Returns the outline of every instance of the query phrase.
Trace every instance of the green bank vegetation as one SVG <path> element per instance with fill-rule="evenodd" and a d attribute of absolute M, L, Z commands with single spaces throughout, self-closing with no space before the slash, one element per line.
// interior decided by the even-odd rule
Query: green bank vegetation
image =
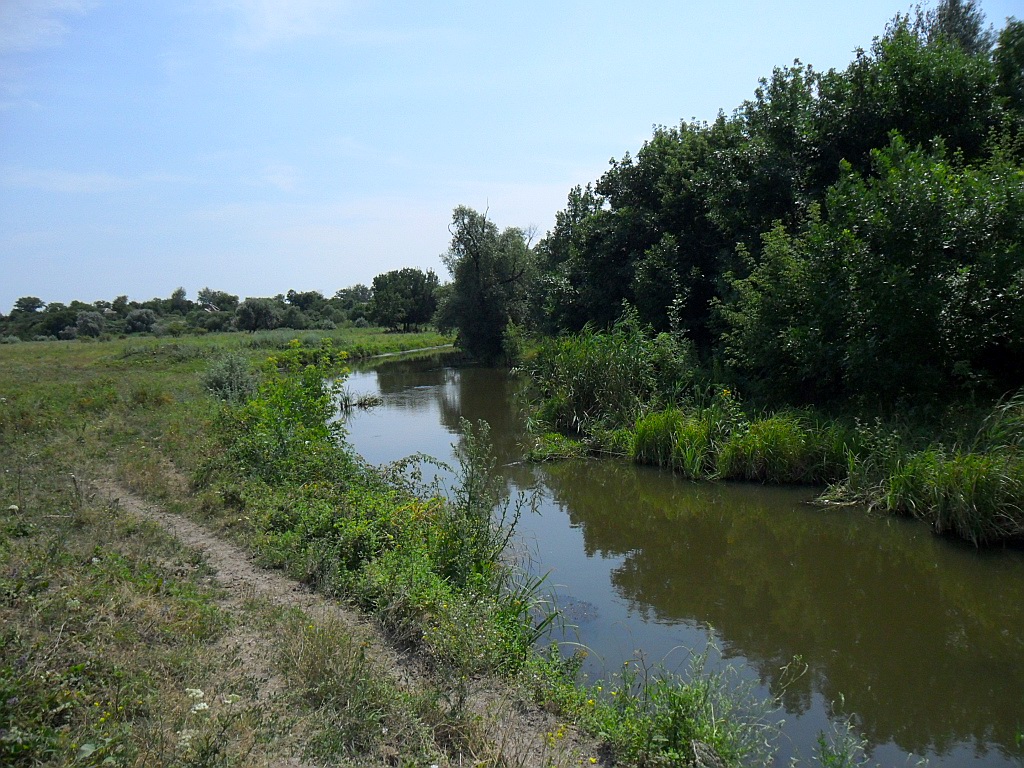
<path fill-rule="evenodd" d="M 772 730 L 763 719 L 766 704 L 745 698 L 723 675 L 704 674 L 698 663 L 687 678 L 655 674 L 637 658 L 606 683 L 587 688 L 575 680 L 580 659 L 535 650 L 553 614 L 539 596 L 540 583 L 517 572 L 502 556 L 520 508 L 499 499 L 485 425 L 469 426 L 460 450 L 462 483 L 448 495 L 418 482 L 415 462 L 382 471 L 366 466 L 345 442 L 335 399 L 350 344 L 369 350 L 367 335 L 338 333 L 303 341 L 268 335 L 237 344 L 238 334 L 152 341 L 25 343 L 0 349 L 0 439 L 5 461 L 0 483 L 3 535 L 0 539 L 0 761 L 5 765 L 246 766 L 296 756 L 318 764 L 509 765 L 519 760 L 471 707 L 473 692 L 489 680 L 513 700 L 538 702 L 560 718 L 542 734 L 547 763 L 554 765 L 573 722 L 596 738 L 584 761 L 629 765 L 692 764 L 698 758 L 730 765 L 760 764 L 769 759 Z M 366 633 L 328 614 L 225 593 L 202 556 L 94 487 L 111 480 L 169 511 L 239 543 L 265 568 L 279 569 L 373 618 L 394 648 L 380 656 Z M 413 659 L 421 683 L 401 685 L 393 667 L 402 653 Z M 858 740 L 845 737 L 824 746 L 819 759 L 856 753 Z M 256 671 L 244 661 L 244 638 L 255 638 L 265 659 Z M 411 345 L 436 342 L 430 334 L 404 337 Z M 273 695 L 263 693 L 268 675 L 277 681 Z"/>
<path fill-rule="evenodd" d="M 906 422 L 877 417 L 869 422 L 853 415 L 828 415 L 809 407 L 755 408 L 726 385 L 714 383 L 713 373 L 694 365 L 686 340 L 639 326 L 635 313 L 628 313 L 608 332 L 585 331 L 540 343 L 524 365 L 537 383 L 539 396 L 535 427 L 539 437 L 532 456 L 539 460 L 593 454 L 625 456 L 639 463 L 668 468 L 688 478 L 824 485 L 823 503 L 859 503 L 887 512 L 914 516 L 931 524 L 938 533 L 947 532 L 979 545 L 1024 538 L 1024 394 L 1009 396 L 988 409 L 956 403 L 935 414 L 919 413 Z"/>

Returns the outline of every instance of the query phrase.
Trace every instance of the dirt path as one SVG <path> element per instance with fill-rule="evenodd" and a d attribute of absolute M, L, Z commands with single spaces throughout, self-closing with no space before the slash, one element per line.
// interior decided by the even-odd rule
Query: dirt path
<path fill-rule="evenodd" d="M 403 690 L 413 691 L 426 688 L 428 683 L 424 671 L 414 657 L 396 651 L 365 616 L 309 590 L 303 585 L 283 575 L 257 567 L 245 551 L 196 523 L 147 502 L 123 486 L 110 479 L 92 483 L 98 494 L 132 514 L 156 523 L 182 543 L 202 553 L 208 565 L 216 571 L 216 581 L 226 594 L 220 606 L 236 616 L 244 615 L 244 604 L 256 597 L 277 606 L 300 608 L 311 617 L 328 617 L 344 625 L 352 636 L 372 649 L 372 654 Z M 481 685 L 470 694 L 469 709 L 484 720 L 485 729 L 509 766 L 566 766 L 591 764 L 588 755 L 596 754 L 594 744 L 588 744 L 572 731 L 562 728 L 553 716 L 536 708 L 518 704 L 499 690 Z M 237 648 L 240 662 L 251 677 L 262 682 L 257 695 L 261 701 L 283 689 L 285 683 L 276 672 L 269 654 L 272 643 L 257 630 L 241 622 L 239 630 L 225 640 Z M 274 764 L 283 768 L 303 768 L 304 764 L 295 759 Z M 549 737 L 553 733 L 565 734 L 556 739 Z"/>

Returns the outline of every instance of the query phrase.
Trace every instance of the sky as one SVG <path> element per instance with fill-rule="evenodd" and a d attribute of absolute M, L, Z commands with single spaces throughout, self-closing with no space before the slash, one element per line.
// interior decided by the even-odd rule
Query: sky
<path fill-rule="evenodd" d="M 0 0 L 0 312 L 7 312 L 21 295 L 56 301 L 166 297 L 183 286 L 191 299 L 204 286 L 248 297 L 317 289 L 326 295 L 394 269 L 414 267 L 448 278 L 439 256 L 447 250 L 452 209 L 461 204 L 485 212 L 499 226 L 535 227 L 540 236 L 551 228 L 572 187 L 597 180 L 613 158 L 636 152 L 657 126 L 730 113 L 753 95 L 759 79 L 798 59 L 820 70 L 841 69 L 909 5 L 890 0 L 828 4 L 815 0 L 689 2 L 685 0 L 473 2 L 418 0 Z M 999 29 L 1008 15 L 1021 16 L 1020 0 L 981 0 L 987 19 Z"/>

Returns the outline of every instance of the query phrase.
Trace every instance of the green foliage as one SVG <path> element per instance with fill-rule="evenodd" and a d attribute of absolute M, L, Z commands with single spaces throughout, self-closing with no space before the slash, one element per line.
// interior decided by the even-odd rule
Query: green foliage
<path fill-rule="evenodd" d="M 662 669 L 651 668 L 640 658 L 625 662 L 620 672 L 608 680 L 589 686 L 578 686 L 568 682 L 575 676 L 574 665 L 559 657 L 553 648 L 548 658 L 539 664 L 537 696 L 571 717 L 588 731 L 598 734 L 605 741 L 616 764 L 643 765 L 701 765 L 744 766 L 769 765 L 771 761 L 769 742 L 771 727 L 764 721 L 765 705 L 755 699 L 748 687 L 739 683 L 733 671 L 710 672 L 706 669 L 707 653 L 694 656 L 687 672 L 677 675 Z"/>
<path fill-rule="evenodd" d="M 318 366 L 283 362 L 278 354 L 252 398 L 223 412 L 216 429 L 222 446 L 211 458 L 202 476 L 222 487 L 231 486 L 251 525 L 252 544 L 266 564 L 288 569 L 294 576 L 353 601 L 374 613 L 400 640 L 426 648 L 438 670 L 450 681 L 454 705 L 462 707 L 469 675 L 484 672 L 514 673 L 528 656 L 532 643 L 550 620 L 549 613 L 538 613 L 537 586 L 522 580 L 500 560 L 523 505 L 502 503 L 502 485 L 495 472 L 487 425 L 467 426 L 457 453 L 462 472 L 448 499 L 432 493 L 413 494 L 408 484 L 363 466 L 352 454 L 336 421 L 332 421 L 334 385 L 325 384 L 326 371 Z"/>
<path fill-rule="evenodd" d="M 451 226 L 452 238 L 448 251 L 441 258 L 453 278 L 451 289 L 444 294 L 437 318 L 439 329 L 458 329 L 458 342 L 468 353 L 485 360 L 498 360 L 502 353 L 503 335 L 510 322 L 523 327 L 530 318 L 530 294 L 536 279 L 535 257 L 529 246 L 527 235 L 521 229 L 509 228 L 502 231 L 484 215 L 464 206 L 455 209 Z"/>
<path fill-rule="evenodd" d="M 225 427 L 234 437 L 228 450 L 242 470 L 267 482 L 314 480 L 319 472 L 343 457 L 337 441 L 343 432 L 340 423 L 331 420 L 335 413 L 335 389 L 340 383 L 326 384 L 327 371 L 313 364 L 282 371 L 272 369 L 265 372 L 254 397 L 235 410 L 224 412 Z"/>
<path fill-rule="evenodd" d="M 833 481 L 843 476 L 847 467 L 846 444 L 842 431 L 835 425 L 817 429 L 797 414 L 790 412 L 781 412 L 765 418 L 752 420 L 744 431 L 734 434 L 722 446 L 717 457 L 716 475 L 723 479 L 742 479 L 776 484 L 783 483 L 819 484 Z"/>
<path fill-rule="evenodd" d="M 432 319 L 437 307 L 437 290 L 439 282 L 433 271 L 423 272 L 418 269 L 407 268 L 378 275 L 373 279 L 372 298 L 367 309 L 368 316 L 379 325 L 393 329 L 401 328 L 407 331 L 427 323 Z"/>
<path fill-rule="evenodd" d="M 278 302 L 267 298 L 248 298 L 235 309 L 235 324 L 239 329 L 252 332 L 259 330 L 267 330 L 275 328 L 280 325 L 283 315 L 283 311 Z"/>
<path fill-rule="evenodd" d="M 76 322 L 76 328 L 78 336 L 83 337 L 99 337 L 105 328 L 105 320 L 103 315 L 98 312 L 81 312 L 77 315 Z"/>
<path fill-rule="evenodd" d="M 884 506 L 889 511 L 914 515 L 929 522 L 938 533 L 950 532 L 977 545 L 1024 537 L 1024 458 L 1015 453 L 996 451 L 985 453 L 959 452 L 947 453 L 937 448 L 911 454 L 898 464 L 884 483 Z"/>
<path fill-rule="evenodd" d="M 247 401 L 256 390 L 257 378 L 251 370 L 247 358 L 237 353 L 226 353 L 219 358 L 213 361 L 203 376 L 203 384 L 206 389 L 219 399 L 232 403 L 241 403 Z"/>
<path fill-rule="evenodd" d="M 645 412 L 662 404 L 670 404 L 688 388 L 693 379 L 692 354 L 689 344 L 670 334 L 654 335 L 640 323 L 635 311 L 627 310 L 609 333 L 599 333 L 589 326 L 577 335 L 559 337 L 543 342 L 528 368 L 539 386 L 541 399 L 538 418 L 552 428 L 567 431 L 591 431 L 598 427 L 612 428 L 630 425 Z"/>
<path fill-rule="evenodd" d="M 124 328 L 126 333 L 136 333 L 151 332 L 157 321 L 157 315 L 150 309 L 137 309 L 129 311 L 125 319 L 125 324 Z"/>
<path fill-rule="evenodd" d="M 959 168 L 941 151 L 914 150 L 895 134 L 888 149 L 873 152 L 876 175 L 865 177 L 847 168 L 844 177 L 828 191 L 828 219 L 813 214 L 800 233 L 792 236 L 779 226 L 765 237 L 761 260 L 751 260 L 747 277 L 731 279 L 733 298 L 719 307 L 727 329 L 722 339 L 733 366 L 775 397 L 817 402 L 856 394 L 888 403 L 901 396 L 948 394 L 951 390 L 1012 385 L 1024 376 L 1019 340 L 1024 329 L 1024 251 L 1014 244 L 1024 241 L 1021 213 L 1024 209 L 1024 171 L 995 159 L 984 168 Z"/>

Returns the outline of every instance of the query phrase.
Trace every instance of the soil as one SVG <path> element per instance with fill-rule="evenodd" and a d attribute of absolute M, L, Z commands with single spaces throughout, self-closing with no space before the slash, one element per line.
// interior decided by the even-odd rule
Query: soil
<path fill-rule="evenodd" d="M 300 608 L 311 617 L 327 617 L 340 623 L 370 649 L 375 659 L 404 691 L 425 688 L 427 673 L 415 656 L 398 649 L 389 642 L 378 626 L 364 615 L 312 591 L 284 575 L 258 567 L 244 550 L 196 523 L 150 503 L 111 479 L 92 483 L 97 493 L 131 514 L 155 522 L 183 544 L 201 553 L 209 567 L 215 571 L 216 585 L 222 590 L 221 607 L 235 616 L 243 617 L 246 603 L 258 598 L 276 606 Z M 491 681 L 477 681 L 470 692 L 468 706 L 487 726 L 481 731 L 491 734 L 492 745 L 504 756 L 503 766 L 557 766 L 590 765 L 598 747 L 572 729 L 563 727 L 554 717 Z M 268 651 L 273 645 L 260 629 L 240 620 L 232 633 L 221 642 L 233 650 L 246 675 L 260 682 L 256 697 L 261 700 L 272 697 L 284 688 L 284 682 L 276 672 Z M 304 768 L 308 765 L 292 757 L 270 764 L 276 768 Z M 566 734 L 552 740 L 553 733 Z M 452 764 L 462 764 L 457 755 Z"/>

